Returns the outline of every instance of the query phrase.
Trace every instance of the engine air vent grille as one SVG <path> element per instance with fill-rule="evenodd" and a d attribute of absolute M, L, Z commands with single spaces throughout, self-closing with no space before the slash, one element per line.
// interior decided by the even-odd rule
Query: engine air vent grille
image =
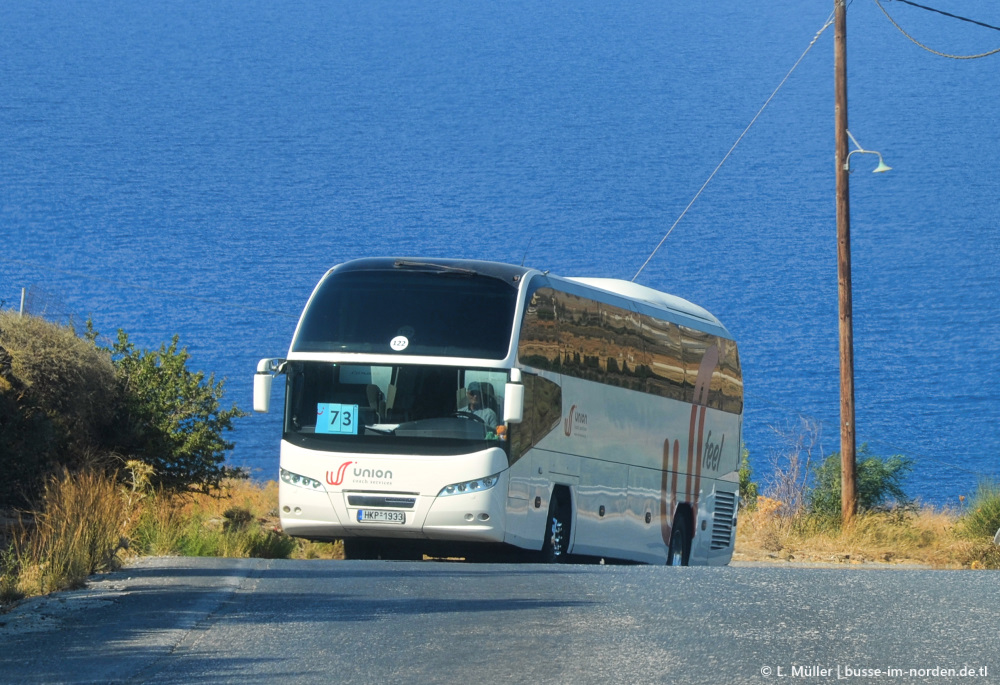
<path fill-rule="evenodd" d="M 733 527 L 736 514 L 736 493 L 717 491 L 715 495 L 715 509 L 712 529 L 711 550 L 727 549 L 731 544 Z"/>

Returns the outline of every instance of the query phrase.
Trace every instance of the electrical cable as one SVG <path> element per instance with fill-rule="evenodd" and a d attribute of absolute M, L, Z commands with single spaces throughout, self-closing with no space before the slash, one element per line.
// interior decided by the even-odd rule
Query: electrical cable
<path fill-rule="evenodd" d="M 956 55 L 940 52 L 929 47 L 918 41 L 906 32 L 888 13 L 878 0 L 872 0 L 891 23 L 907 38 L 917 46 L 933 54 L 950 59 L 965 60 L 978 59 L 1000 53 L 1000 48 L 995 49 L 987 52 L 973 55 Z M 997 28 L 995 27 L 989 26 L 989 28 Z M 957 16 L 956 18 L 964 19 Z"/>
<path fill-rule="evenodd" d="M 833 12 L 827 20 L 792 67 L 771 94 L 732 146 L 699 189 L 649 256 L 630 280 L 634 282 L 662 246 L 666 240 L 717 173 L 752 127 L 768 105 L 785 83 L 806 55 L 813 47 L 821 35 L 833 22 Z"/>
<path fill-rule="evenodd" d="M 994 30 L 1000 31 L 1000 27 L 993 26 L 988 24 L 957 15 L 934 8 L 918 4 L 909 0 L 897 0 L 897 1 L 922 9 L 941 14 L 945 16 L 974 24 Z"/>

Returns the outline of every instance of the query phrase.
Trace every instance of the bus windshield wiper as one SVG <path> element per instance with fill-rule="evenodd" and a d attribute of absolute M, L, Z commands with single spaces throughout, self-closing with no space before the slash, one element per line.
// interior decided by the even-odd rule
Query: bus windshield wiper
<path fill-rule="evenodd" d="M 395 435 L 396 424 L 389 427 L 385 424 L 377 424 L 375 425 L 366 425 L 364 430 L 381 435 Z"/>

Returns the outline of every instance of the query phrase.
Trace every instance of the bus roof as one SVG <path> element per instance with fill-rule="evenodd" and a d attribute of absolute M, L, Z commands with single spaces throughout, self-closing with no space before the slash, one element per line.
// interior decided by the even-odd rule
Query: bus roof
<path fill-rule="evenodd" d="M 671 310 L 718 326 L 722 326 L 721 322 L 713 315 L 705 309 L 682 298 L 632 282 L 618 279 L 604 278 L 567 277 L 564 279 L 608 291 L 626 298 L 643 302 L 658 308 Z"/>
<path fill-rule="evenodd" d="M 385 271 L 401 269 L 405 270 L 434 271 L 475 274 L 503 280 L 515 288 L 519 286 L 524 277 L 535 274 L 548 277 L 551 283 L 566 282 L 606 292 L 623 299 L 644 304 L 655 309 L 702 322 L 711 328 L 715 328 L 726 337 L 730 336 L 724 325 L 707 310 L 682 298 L 632 282 L 610 278 L 580 277 L 559 277 L 533 268 L 489 261 L 444 258 L 396 257 L 377 257 L 352 260 L 333 267 L 330 271 Z"/>

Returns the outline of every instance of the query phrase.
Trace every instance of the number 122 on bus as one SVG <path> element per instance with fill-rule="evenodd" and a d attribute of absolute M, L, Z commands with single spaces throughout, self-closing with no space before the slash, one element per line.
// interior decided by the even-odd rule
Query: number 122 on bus
<path fill-rule="evenodd" d="M 291 535 L 317 540 L 343 540 L 347 558 L 503 557 L 553 561 L 606 558 L 675 565 L 728 563 L 732 555 L 738 505 L 738 466 L 744 390 L 736 342 L 716 317 L 688 301 L 632 282 L 595 278 L 563 278 L 531 268 L 472 260 L 373 258 L 348 262 L 328 270 L 309 297 L 285 357 L 261 359 L 254 378 L 254 410 L 269 411 L 273 379 L 284 376 L 284 412 L 280 445 L 279 505 L 282 528 Z"/>

